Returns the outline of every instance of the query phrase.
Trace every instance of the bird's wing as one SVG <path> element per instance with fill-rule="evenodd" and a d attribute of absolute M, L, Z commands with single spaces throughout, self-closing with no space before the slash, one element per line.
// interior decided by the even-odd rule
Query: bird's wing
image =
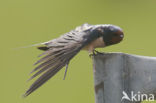
<path fill-rule="evenodd" d="M 51 41 L 45 43 L 45 44 L 48 49 L 45 49 L 44 47 L 45 52 L 41 55 L 46 55 L 34 64 L 38 64 L 38 66 L 31 72 L 38 71 L 29 79 L 31 79 L 42 73 L 43 73 L 30 87 L 26 92 L 24 95 L 24 96 L 28 96 L 30 94 L 43 84 L 52 77 L 62 68 L 67 64 L 68 64 L 71 59 L 88 43 L 91 41 L 92 41 L 90 37 L 91 33 L 90 35 L 89 29 L 87 32 L 87 30 L 82 32 L 72 31 L 58 38 Z M 95 37 L 94 39 L 96 39 Z"/>

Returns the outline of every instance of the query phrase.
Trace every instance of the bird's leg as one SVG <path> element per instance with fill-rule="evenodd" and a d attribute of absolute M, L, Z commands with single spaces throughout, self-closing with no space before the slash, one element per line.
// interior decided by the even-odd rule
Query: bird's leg
<path fill-rule="evenodd" d="M 91 57 L 96 55 L 95 49 L 94 51 L 93 49 L 92 53 L 90 52 L 89 56 L 91 59 Z"/>
<path fill-rule="evenodd" d="M 90 57 L 94 56 L 98 54 L 103 54 L 103 53 L 98 51 L 94 49 L 92 52 L 92 54 L 89 54 L 89 58 Z"/>
<path fill-rule="evenodd" d="M 93 53 L 89 53 L 89 56 L 90 58 L 95 55 Z"/>

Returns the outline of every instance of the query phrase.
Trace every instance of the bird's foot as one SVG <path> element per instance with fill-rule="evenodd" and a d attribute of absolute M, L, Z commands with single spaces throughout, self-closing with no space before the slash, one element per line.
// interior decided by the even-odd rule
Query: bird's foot
<path fill-rule="evenodd" d="M 99 54 L 103 54 L 103 52 L 100 52 L 96 50 L 95 50 L 93 52 L 95 55 Z"/>
<path fill-rule="evenodd" d="M 91 59 L 93 55 L 94 57 L 94 54 L 89 54 L 89 56 Z"/>
<path fill-rule="evenodd" d="M 89 54 L 90 59 L 92 56 L 96 56 L 98 54 L 103 54 L 103 53 L 96 50 L 94 50 L 92 54 Z"/>

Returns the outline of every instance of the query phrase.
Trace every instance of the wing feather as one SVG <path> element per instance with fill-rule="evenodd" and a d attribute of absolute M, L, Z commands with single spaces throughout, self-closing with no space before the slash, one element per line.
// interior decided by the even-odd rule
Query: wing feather
<path fill-rule="evenodd" d="M 41 74 L 42 74 L 30 87 L 26 92 L 24 95 L 24 97 L 28 96 L 30 94 L 43 84 L 52 77 L 62 68 L 70 62 L 70 61 L 83 47 L 89 43 L 94 39 L 97 37 L 91 38 L 90 37 L 92 34 L 83 28 L 81 27 L 79 27 L 74 30 L 76 31 L 70 31 L 72 32 L 67 33 L 60 37 L 56 39 L 49 41 L 45 43 L 44 43 L 46 47 L 44 48 L 50 48 L 43 53 L 39 56 L 45 56 L 39 60 L 34 64 L 37 65 L 38 65 L 32 72 L 38 71 L 29 79 L 32 79 L 37 76 Z M 89 24 L 87 24 L 83 26 L 87 26 Z M 83 29 L 84 30 L 79 30 L 79 29 Z M 66 69 L 67 71 L 67 68 Z"/>
<path fill-rule="evenodd" d="M 55 65 L 53 65 L 54 63 L 51 64 L 51 63 L 46 67 L 41 69 L 41 71 L 40 72 L 36 72 L 38 73 L 33 77 L 31 78 L 33 78 L 45 70 L 46 70 L 46 72 L 38 78 L 26 92 L 24 95 L 25 96 L 27 96 L 39 87 L 44 83 L 50 78 L 55 75 L 58 71 L 66 65 L 73 56 L 76 56 L 74 55 L 78 53 L 76 52 L 73 53 L 69 52 L 69 54 L 67 53 L 61 57 L 60 57 L 59 61 L 57 61 Z"/>

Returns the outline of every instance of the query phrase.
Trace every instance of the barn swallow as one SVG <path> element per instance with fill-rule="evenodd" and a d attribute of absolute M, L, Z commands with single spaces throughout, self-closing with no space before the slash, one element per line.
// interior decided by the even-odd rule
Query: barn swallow
<path fill-rule="evenodd" d="M 42 73 L 42 74 L 30 87 L 26 92 L 24 95 L 24 97 L 28 96 L 30 94 L 43 84 L 52 77 L 60 70 L 65 66 L 66 66 L 65 76 L 67 71 L 68 65 L 70 61 L 76 54 L 82 50 L 86 50 L 90 53 L 94 52 L 93 53 L 94 56 L 95 52 L 99 53 L 94 49 L 97 48 L 101 48 L 115 44 L 119 43 L 123 39 L 124 35 L 122 29 L 119 27 L 114 25 L 106 24 L 91 25 L 89 24 L 83 24 L 75 29 L 67 33 L 66 33 L 58 38 L 51 40 L 47 42 L 41 43 L 44 46 L 39 46 L 38 49 L 45 51 L 39 56 L 45 56 L 43 57 L 34 64 L 38 66 L 30 73 L 37 72 L 29 79 L 32 79 Z"/>

